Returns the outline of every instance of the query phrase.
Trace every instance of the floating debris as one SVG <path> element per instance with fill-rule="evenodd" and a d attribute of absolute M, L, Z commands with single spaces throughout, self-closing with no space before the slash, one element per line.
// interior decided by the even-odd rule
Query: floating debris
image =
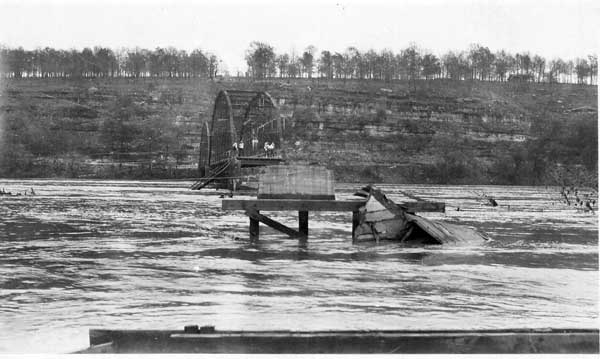
<path fill-rule="evenodd" d="M 462 242 L 477 242 L 490 240 L 490 238 L 474 229 L 465 226 L 427 219 L 410 212 L 407 208 L 390 200 L 379 190 L 372 186 L 367 186 L 361 190 L 369 194 L 364 206 L 359 209 L 359 223 L 354 235 L 354 241 L 361 242 L 387 240 L 399 241 L 408 245 L 451 244 Z"/>

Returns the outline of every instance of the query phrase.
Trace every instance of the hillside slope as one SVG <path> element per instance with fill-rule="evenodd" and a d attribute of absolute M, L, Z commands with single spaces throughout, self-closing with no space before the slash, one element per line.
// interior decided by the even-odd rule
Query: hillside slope
<path fill-rule="evenodd" d="M 434 81 L 423 81 L 413 85 L 400 81 L 392 84 L 360 81 L 278 80 L 255 82 L 243 80 L 224 80 L 220 81 L 169 79 L 118 79 L 74 81 L 50 80 L 9 81 L 2 84 L 0 176 L 34 176 L 164 178 L 194 175 L 199 123 L 211 115 L 214 96 L 221 89 L 267 90 L 278 102 L 281 116 L 285 117 L 284 150 L 290 160 L 320 163 L 334 169 L 338 180 L 368 182 L 540 184 L 551 182 L 550 174 L 560 165 L 582 169 L 595 174 L 597 166 L 597 88 L 590 86 L 553 84 Z"/>

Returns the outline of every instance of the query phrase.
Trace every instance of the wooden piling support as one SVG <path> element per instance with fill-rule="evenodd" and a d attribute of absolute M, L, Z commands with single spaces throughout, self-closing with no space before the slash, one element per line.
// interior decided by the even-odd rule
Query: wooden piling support
<path fill-rule="evenodd" d="M 252 239 L 258 239 L 258 234 L 259 222 L 264 224 L 270 227 L 286 234 L 291 237 L 301 237 L 306 236 L 300 232 L 288 227 L 283 224 L 276 221 L 266 216 L 259 214 L 257 210 L 247 209 L 246 212 L 250 219 L 251 230 L 253 225 L 256 226 L 256 236 L 257 237 L 253 238 L 251 231 L 251 240 Z M 255 224 L 252 224 L 254 220 Z"/>
<path fill-rule="evenodd" d="M 300 211 L 298 212 L 299 216 L 299 232 L 306 236 L 308 236 L 308 211 Z"/>
<path fill-rule="evenodd" d="M 354 244 L 355 238 L 355 232 L 357 228 L 359 225 L 359 212 L 357 211 L 353 211 L 352 214 L 352 240 Z"/>
<path fill-rule="evenodd" d="M 250 240 L 255 241 L 259 239 L 259 222 L 257 218 L 253 216 L 249 216 L 250 223 L 249 228 Z M 254 213 L 259 214 L 258 210 Z"/>

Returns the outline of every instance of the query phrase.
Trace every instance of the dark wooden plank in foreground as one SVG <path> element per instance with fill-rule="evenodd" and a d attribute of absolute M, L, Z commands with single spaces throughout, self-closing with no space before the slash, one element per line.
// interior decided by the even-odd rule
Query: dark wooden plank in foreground
<path fill-rule="evenodd" d="M 467 353 L 476 354 L 541 353 L 597 354 L 599 350 L 599 335 L 597 329 L 557 329 L 523 330 L 514 329 L 498 330 L 456 331 L 323 331 L 307 332 L 273 331 L 252 332 L 240 331 L 211 331 L 204 333 L 192 333 L 183 331 L 109 330 L 91 329 L 90 334 L 90 348 L 79 353 L 237 353 L 260 354 L 277 353 L 289 354 L 304 353 L 310 354 L 319 353 L 393 353 L 416 354 L 446 354 Z"/>
<path fill-rule="evenodd" d="M 366 202 L 363 200 L 308 200 L 286 199 L 222 199 L 222 209 L 227 210 L 243 210 L 252 209 L 260 211 L 311 211 L 356 212 Z M 445 212 L 445 203 L 441 202 L 406 202 L 399 205 L 406 207 L 409 212 Z"/>

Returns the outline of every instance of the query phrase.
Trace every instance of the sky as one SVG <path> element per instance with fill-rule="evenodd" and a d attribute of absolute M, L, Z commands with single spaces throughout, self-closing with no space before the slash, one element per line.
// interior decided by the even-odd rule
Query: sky
<path fill-rule="evenodd" d="M 152 48 L 171 46 L 189 51 L 198 48 L 214 53 L 223 61 L 224 68 L 233 74 L 246 70 L 244 55 L 252 41 L 266 42 L 274 47 L 276 52 L 301 53 L 310 44 L 318 50 L 342 51 L 351 45 L 362 50 L 374 49 L 389 49 L 397 53 L 414 41 L 421 48 L 439 55 L 451 50 L 466 50 L 474 42 L 487 46 L 493 51 L 504 49 L 514 53 L 525 51 L 551 58 L 575 59 L 598 51 L 600 31 L 600 1 L 594 0 L 486 0 L 389 0 L 254 1 L 154 0 L 76 0 L 62 1 L 0 0 L 0 44 L 11 47 L 21 46 L 27 49 L 48 46 L 61 49 L 106 46 L 111 48 L 132 47 Z"/>

